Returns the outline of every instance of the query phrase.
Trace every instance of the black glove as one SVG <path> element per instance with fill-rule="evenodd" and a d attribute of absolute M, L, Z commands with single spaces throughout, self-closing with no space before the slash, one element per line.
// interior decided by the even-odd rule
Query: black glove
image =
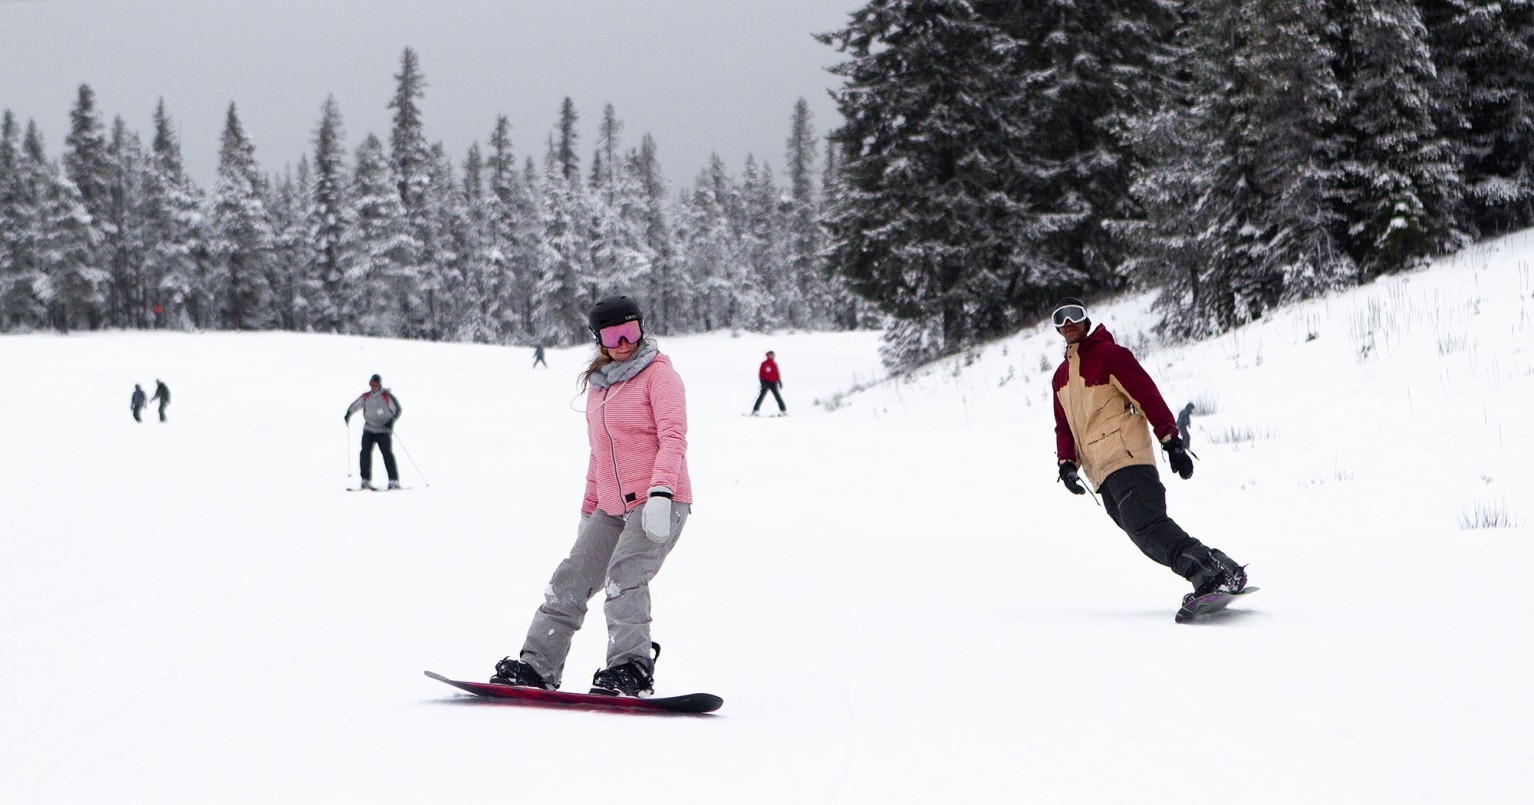
<path fill-rule="evenodd" d="M 1179 436 L 1174 436 L 1162 443 L 1163 448 L 1167 453 L 1170 466 L 1175 473 L 1185 480 L 1191 478 L 1194 470 L 1193 459 L 1185 447 Z"/>
<path fill-rule="evenodd" d="M 1059 479 L 1071 493 L 1077 495 L 1082 495 L 1087 492 L 1080 480 L 1076 465 L 1072 462 L 1066 461 L 1059 464 Z"/>
<path fill-rule="evenodd" d="M 349 425 L 350 414 L 346 414 L 343 418 L 347 425 Z"/>

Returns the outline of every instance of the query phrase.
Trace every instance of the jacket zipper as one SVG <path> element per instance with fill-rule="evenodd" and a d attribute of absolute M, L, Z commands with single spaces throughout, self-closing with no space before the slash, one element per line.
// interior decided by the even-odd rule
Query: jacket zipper
<path fill-rule="evenodd" d="M 606 404 L 609 395 L 612 391 L 612 387 L 603 389 L 602 422 L 604 431 L 609 441 L 609 451 L 614 473 L 615 485 L 618 490 L 619 502 L 626 514 L 628 502 L 623 493 L 615 442 L 606 420 Z"/>

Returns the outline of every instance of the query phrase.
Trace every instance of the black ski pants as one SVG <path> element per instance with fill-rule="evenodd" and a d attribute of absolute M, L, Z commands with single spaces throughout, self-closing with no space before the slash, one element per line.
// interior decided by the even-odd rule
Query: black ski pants
<path fill-rule="evenodd" d="M 786 407 L 778 388 L 779 383 L 765 380 L 761 382 L 761 389 L 752 410 L 753 413 L 757 412 L 766 396 L 770 391 L 776 401 L 781 412 L 786 412 Z"/>
<path fill-rule="evenodd" d="M 1210 564 L 1210 549 L 1188 534 L 1167 515 L 1165 489 L 1160 481 L 1156 467 L 1151 465 L 1133 465 L 1113 472 L 1103 482 L 1099 488 L 1105 508 L 1115 523 L 1128 534 L 1133 542 L 1146 556 L 1191 581 L 1200 576 Z"/>
<path fill-rule="evenodd" d="M 374 432 L 363 430 L 360 457 L 360 474 L 363 481 L 370 481 L 372 476 L 372 454 L 375 443 L 382 454 L 386 471 L 390 481 L 398 481 L 399 477 L 395 457 L 392 451 L 392 432 Z"/>

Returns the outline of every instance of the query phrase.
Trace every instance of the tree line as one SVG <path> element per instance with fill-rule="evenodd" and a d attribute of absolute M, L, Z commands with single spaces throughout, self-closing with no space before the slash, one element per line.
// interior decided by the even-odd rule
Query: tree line
<path fill-rule="evenodd" d="M 841 153 L 838 191 L 826 201 L 827 258 L 852 288 L 894 319 L 886 351 L 894 364 L 917 362 L 1034 323 L 1054 298 L 1154 288 L 1164 330 L 1177 338 L 1214 334 L 1259 318 L 1276 306 L 1414 267 L 1476 239 L 1534 225 L 1534 4 L 1521 0 L 1078 0 L 1067 3 L 1019 3 L 1008 0 L 874 0 L 852 14 L 846 27 L 819 37 L 847 57 L 836 69 L 846 82 L 836 95 L 845 122 L 830 135 Z"/>
<path fill-rule="evenodd" d="M 421 133 L 422 68 L 409 48 L 401 58 L 388 141 L 370 134 L 350 152 L 335 101 L 323 104 L 311 154 L 281 178 L 264 174 L 231 104 L 214 187 L 203 191 L 187 179 L 163 102 L 147 149 L 118 119 L 108 136 L 88 86 L 80 87 L 62 160 L 49 160 L 35 126 L 0 120 L 0 330 L 162 326 L 183 329 L 270 328 L 499 343 L 582 341 L 581 312 L 598 294 L 628 292 L 644 300 L 653 332 L 888 325 L 885 359 L 910 366 L 1034 323 L 1058 295 L 1093 297 L 1131 289 L 1155 291 L 1163 331 L 1174 337 L 1208 336 L 1260 318 L 1279 305 L 1410 269 L 1479 239 L 1534 225 L 1534 4 L 1526 0 L 1079 0 L 1062 4 L 1005 0 L 871 0 L 818 40 L 839 52 L 838 124 L 821 140 L 801 99 L 792 112 L 782 180 L 752 158 L 737 178 L 717 159 L 688 188 L 672 191 L 649 136 L 628 150 L 612 106 L 606 106 L 588 163 L 582 164 L 575 107 L 567 98 L 539 159 L 515 156 L 505 117 L 457 164 Z"/>
<path fill-rule="evenodd" d="M 803 99 L 793 108 L 785 150 L 787 181 L 751 156 L 741 177 L 731 175 L 717 156 L 692 186 L 673 194 L 649 134 L 634 148 L 623 147 L 621 125 L 611 104 L 605 108 L 589 163 L 582 165 L 575 105 L 567 98 L 541 160 L 515 155 L 508 118 L 496 118 L 485 147 L 475 143 L 459 164 L 423 135 L 424 76 L 416 53 L 406 48 L 400 61 L 388 140 L 370 133 L 348 151 L 341 110 L 332 97 L 321 108 L 311 152 L 282 177 L 263 172 L 234 103 L 227 110 L 214 185 L 205 191 L 186 176 L 172 119 L 161 101 L 148 147 L 117 117 L 108 133 L 89 84 L 79 87 L 61 160 L 49 158 L 35 122 L 22 131 L 9 110 L 0 121 L 0 331 L 159 327 L 182 330 L 273 329 L 480 342 L 570 344 L 584 340 L 584 310 L 599 295 L 626 292 L 644 300 L 652 333 L 686 333 L 728 328 L 824 328 L 856 325 L 860 307 L 821 266 L 819 139 Z"/>

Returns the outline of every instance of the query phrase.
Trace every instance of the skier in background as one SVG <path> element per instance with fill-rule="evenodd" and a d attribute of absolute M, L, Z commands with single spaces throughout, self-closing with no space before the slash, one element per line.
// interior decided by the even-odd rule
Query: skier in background
<path fill-rule="evenodd" d="M 1176 424 L 1178 431 L 1183 441 L 1185 448 L 1191 449 L 1191 415 L 1195 408 L 1195 404 L 1189 401 L 1177 416 Z"/>
<path fill-rule="evenodd" d="M 687 424 L 685 389 L 669 358 L 644 333 L 640 307 L 626 295 L 600 299 L 588 313 L 588 327 L 597 341 L 597 355 L 582 375 L 590 452 L 577 539 L 568 556 L 555 570 L 517 658 L 506 657 L 496 665 L 492 683 L 552 689 L 559 688 L 572 638 L 583 623 L 591 596 L 605 590 L 604 612 L 608 631 L 605 668 L 594 674 L 592 693 L 643 697 L 653 692 L 653 674 L 660 645 L 651 642 L 649 584 L 673 549 L 690 514 L 691 490 L 686 460 Z"/>
<path fill-rule="evenodd" d="M 167 386 L 162 381 L 157 379 L 154 395 L 150 397 L 149 402 L 159 401 L 158 412 L 159 420 L 162 424 L 167 421 L 166 413 L 166 409 L 170 401 L 170 393 Z"/>
<path fill-rule="evenodd" d="M 371 482 L 372 454 L 375 444 L 381 453 L 389 480 L 387 489 L 396 490 L 401 488 L 395 457 L 392 451 L 392 439 L 393 429 L 402 411 L 398 398 L 388 389 L 382 388 L 380 375 L 374 373 L 369 380 L 369 390 L 358 397 L 348 408 L 344 418 L 348 425 L 351 415 L 359 410 L 363 411 L 364 419 L 360 458 L 361 489 L 376 489 Z"/>
<path fill-rule="evenodd" d="M 1063 298 L 1056 306 L 1051 321 L 1066 343 L 1065 359 L 1052 378 L 1059 479 L 1075 495 L 1085 494 L 1077 468 L 1099 489 L 1107 513 L 1145 555 L 1187 579 L 1195 589 L 1183 599 L 1185 606 L 1198 597 L 1215 591 L 1239 592 L 1246 587 L 1246 570 L 1221 551 L 1206 547 L 1166 515 L 1165 487 L 1160 482 L 1152 449 L 1152 428 L 1174 472 L 1186 480 L 1193 475 L 1193 461 L 1180 438 L 1172 415 L 1152 379 L 1129 350 L 1117 344 L 1102 324 L 1094 332 L 1084 304 L 1076 298 Z"/>
<path fill-rule="evenodd" d="M 544 366 L 544 368 L 548 368 L 548 365 L 545 360 L 545 350 L 543 344 L 539 343 L 535 348 L 533 364 L 532 368 L 537 368 L 540 364 Z"/>
<path fill-rule="evenodd" d="M 780 392 L 782 385 L 781 375 L 775 360 L 775 353 L 769 350 L 759 368 L 760 391 L 751 412 L 751 416 L 757 416 L 761 405 L 767 394 L 771 392 L 780 409 L 780 415 L 786 415 L 786 407 Z"/>
<path fill-rule="evenodd" d="M 133 417 L 136 422 L 142 422 L 141 416 L 141 412 L 145 405 L 145 394 L 140 385 L 135 384 L 133 393 L 130 398 L 130 406 Z"/>

